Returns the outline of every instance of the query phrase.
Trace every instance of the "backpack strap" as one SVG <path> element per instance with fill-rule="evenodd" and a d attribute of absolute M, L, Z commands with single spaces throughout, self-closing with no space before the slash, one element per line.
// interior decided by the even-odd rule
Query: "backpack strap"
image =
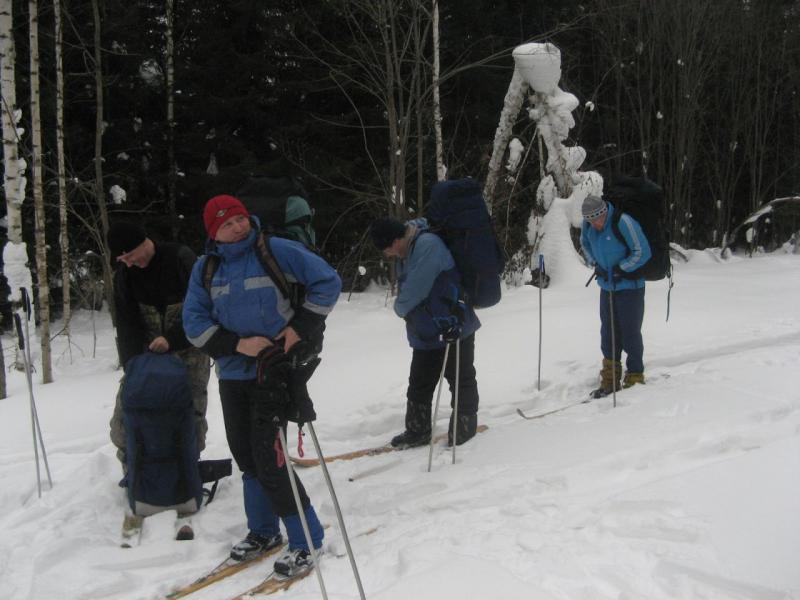
<path fill-rule="evenodd" d="M 285 275 L 280 268 L 271 251 L 269 242 L 272 236 L 263 233 L 257 236 L 255 246 L 257 255 L 268 276 L 273 280 L 283 296 L 291 301 L 294 309 L 293 293 L 291 295 L 289 283 Z"/>
<path fill-rule="evenodd" d="M 282 295 L 290 301 L 292 308 L 296 310 L 298 301 L 297 294 L 292 293 L 290 284 L 271 251 L 269 242 L 272 236 L 262 233 L 256 237 L 255 247 L 257 256 L 267 275 L 271 278 Z M 217 255 L 209 254 L 206 258 L 202 272 L 202 281 L 206 292 L 210 294 L 213 277 L 219 267 L 221 258 Z"/>

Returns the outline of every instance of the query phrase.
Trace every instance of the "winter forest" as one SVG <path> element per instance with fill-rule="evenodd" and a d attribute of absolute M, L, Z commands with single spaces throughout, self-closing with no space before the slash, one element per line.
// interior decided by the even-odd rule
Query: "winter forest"
<path fill-rule="evenodd" d="M 338 269 L 348 289 L 358 290 L 387 274 L 378 254 L 365 243 L 367 223 L 382 213 L 405 218 L 423 211 L 428 190 L 435 179 L 471 176 L 485 181 L 493 166 L 495 183 L 485 193 L 512 270 L 522 270 L 537 251 L 538 238 L 528 222 L 549 208 L 538 189 L 549 159 L 538 124 L 518 102 L 506 119 L 518 149 L 513 171 L 493 146 L 504 99 L 514 72 L 513 48 L 527 42 L 550 42 L 561 49 L 561 88 L 578 99 L 563 145 L 584 148 L 582 170 L 648 176 L 665 189 L 670 239 L 684 248 L 724 247 L 733 244 L 773 249 L 798 230 L 797 210 L 790 207 L 752 232 L 736 227 L 768 201 L 796 195 L 800 186 L 800 7 L 788 0 L 484 2 L 447 3 L 407 1 L 262 2 L 254 0 L 225 2 L 3 1 L 1 14 L 4 159 L 4 243 L 24 244 L 33 284 L 40 337 L 49 338 L 49 320 L 63 315 L 68 336 L 70 307 L 99 307 L 110 295 L 110 269 L 104 233 L 115 216 L 138 219 L 159 239 L 177 239 L 202 252 L 201 205 L 214 194 L 234 191 L 248 174 L 258 174 L 280 155 L 309 190 L 321 252 Z M 5 329 L 10 327 L 10 305 L 18 300 L 17 283 L 2 291 Z"/>
<path fill-rule="evenodd" d="M 110 423 L 122 375 L 113 279 L 118 263 L 107 242 L 109 226 L 120 221 L 142 225 L 155 242 L 179 241 L 201 256 L 208 242 L 202 208 L 216 194 L 235 194 L 249 178 L 280 173 L 301 183 L 313 212 L 316 249 L 342 279 L 326 321 L 323 360 L 308 385 L 325 456 L 338 458 L 323 475 L 315 430 L 305 437 L 306 464 L 294 423 L 282 444 L 315 505 L 326 534 L 319 568 L 280 597 L 337 599 L 660 600 L 799 600 L 800 369 L 800 0 L 221 0 L 0 0 L 0 79 L 3 146 L 0 239 L 0 598 L 100 600 L 178 597 L 229 553 L 250 527 L 239 469 L 221 480 L 214 501 L 191 515 L 192 541 L 179 537 L 182 516 L 168 510 L 140 519 L 136 542 L 125 536 L 130 510 Z M 379 217 L 424 217 L 434 184 L 469 177 L 479 183 L 505 263 L 500 304 L 476 311 L 482 324 L 472 348 L 480 398 L 478 435 L 459 447 L 444 445 L 451 405 L 441 370 L 431 446 L 383 452 L 405 423 L 410 354 L 405 325 L 392 309 L 400 272 L 372 243 L 370 225 Z M 647 380 L 589 401 L 603 359 L 594 266 L 581 249 L 582 202 L 624 177 L 646 177 L 663 189 L 662 222 L 674 277 L 648 281 L 642 329 Z M 271 559 L 204 583 L 190 598 L 242 598 L 271 575 Z M 232 457 L 217 374 L 209 378 L 203 460 Z"/>

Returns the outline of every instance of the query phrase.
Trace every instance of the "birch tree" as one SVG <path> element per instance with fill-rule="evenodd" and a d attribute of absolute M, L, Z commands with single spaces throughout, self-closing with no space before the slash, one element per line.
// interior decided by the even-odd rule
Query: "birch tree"
<path fill-rule="evenodd" d="M 166 101 L 168 173 L 168 210 L 170 218 L 173 240 L 178 238 L 178 219 L 176 209 L 176 186 L 177 166 L 175 162 L 175 134 L 174 101 L 174 34 L 173 30 L 174 14 L 174 0 L 166 0 Z"/>
<path fill-rule="evenodd" d="M 64 86 L 62 41 L 63 43 L 63 29 L 61 9 L 61 0 L 53 0 L 55 45 L 56 99 L 56 140 L 59 222 L 59 242 L 61 259 L 63 323 L 64 333 L 67 339 L 68 349 L 71 356 L 71 335 L 70 331 L 71 309 L 71 299 L 68 228 L 66 188 L 66 174 L 64 147 Z"/>
<path fill-rule="evenodd" d="M 52 382 L 50 335 L 49 286 L 46 247 L 46 223 L 42 183 L 42 159 L 39 60 L 38 11 L 38 0 L 29 0 L 30 81 L 31 89 L 31 123 L 33 194 L 35 218 L 35 242 L 37 273 L 37 302 L 39 321 L 39 331 L 41 340 L 42 380 L 44 384 Z"/>
<path fill-rule="evenodd" d="M 17 312 L 22 313 L 21 302 L 22 296 L 21 289 L 25 288 L 29 293 L 32 288 L 32 278 L 27 263 L 27 249 L 22 237 L 22 217 L 21 210 L 25 195 L 26 182 L 25 175 L 26 164 L 24 159 L 19 156 L 19 139 L 24 131 L 17 127 L 23 113 L 17 108 L 15 87 L 16 79 L 15 71 L 16 49 L 13 36 L 13 21 L 12 2 L 7 0 L 0 3 L 0 90 L 2 94 L 2 117 L 4 172 L 4 190 L 6 199 L 8 240 L 3 250 L 4 271 L 10 290 L 9 299 Z M 16 369 L 24 369 L 24 364 L 21 354 L 17 351 Z M 20 318 L 25 318 L 25 314 L 20 314 Z M 32 340 L 27 340 L 32 347 Z"/>
<path fill-rule="evenodd" d="M 444 181 L 446 178 L 446 171 L 443 156 L 442 119 L 440 97 L 440 64 L 439 17 L 439 9 L 438 0 L 433 0 L 432 16 L 433 74 L 433 83 L 432 87 L 433 99 L 433 118 L 435 138 L 435 148 L 437 181 Z"/>

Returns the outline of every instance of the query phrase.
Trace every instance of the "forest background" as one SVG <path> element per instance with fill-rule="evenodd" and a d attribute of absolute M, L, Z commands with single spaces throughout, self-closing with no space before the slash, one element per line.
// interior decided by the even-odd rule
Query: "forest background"
<path fill-rule="evenodd" d="M 36 185 L 27 185 L 21 218 L 36 287 L 44 260 L 34 263 L 34 234 L 43 235 L 50 303 L 48 319 L 58 318 L 68 298 L 74 306 L 100 306 L 109 289 L 111 268 L 103 238 L 110 219 L 125 218 L 141 222 L 155 240 L 180 240 L 202 254 L 204 239 L 201 214 L 205 201 L 216 193 L 233 193 L 249 175 L 262 173 L 279 158 L 286 159 L 309 192 L 321 253 L 338 269 L 349 291 L 386 276 L 387 265 L 366 241 L 369 221 L 387 213 L 400 218 L 421 214 L 431 185 L 436 181 L 434 90 L 439 88 L 444 162 L 448 178 L 486 177 L 498 120 L 514 67 L 511 50 L 526 41 L 551 41 L 563 51 L 561 87 L 581 100 L 567 144 L 584 146 L 588 154 L 583 170 L 648 176 L 664 187 L 671 240 L 687 248 L 727 245 L 737 225 L 769 200 L 800 194 L 800 3 L 795 0 L 679 0 L 513 1 L 463 0 L 438 4 L 438 23 L 434 18 L 434 0 L 226 1 L 200 0 L 1 0 L 0 16 L 9 12 L 16 55 L 3 54 L 4 68 L 14 62 L 19 154 L 27 162 L 28 176 L 41 176 L 42 214 L 34 214 Z M 527 236 L 528 217 L 541 211 L 535 192 L 543 174 L 536 124 L 522 110 L 514 133 L 528 151 L 514 177 L 502 177 L 488 201 L 505 251 L 523 265 L 536 250 Z M 790 213 L 763 228 L 757 243 L 768 251 L 800 230 L 800 215 Z M 57 62 L 63 61 L 63 117 L 59 120 Z M 41 143 L 35 143 L 32 100 L 39 103 Z M 63 179 L 59 186 L 58 133 L 63 132 Z M 13 113 L 4 91 L 3 113 Z M 434 52 L 442 69 L 435 75 Z"/>

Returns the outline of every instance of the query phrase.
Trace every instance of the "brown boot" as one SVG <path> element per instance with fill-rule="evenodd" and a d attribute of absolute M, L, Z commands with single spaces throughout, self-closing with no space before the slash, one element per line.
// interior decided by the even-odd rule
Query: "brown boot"
<path fill-rule="evenodd" d="M 622 386 L 624 388 L 628 388 L 636 384 L 645 384 L 645 379 L 643 373 L 639 373 L 631 372 L 626 371 L 623 379 Z"/>
<path fill-rule="evenodd" d="M 618 361 L 614 361 L 604 358 L 602 364 L 602 368 L 600 372 L 600 387 L 592 391 L 590 395 L 594 398 L 599 398 L 613 393 L 614 389 L 619 390 L 622 373 L 621 363 Z"/>

